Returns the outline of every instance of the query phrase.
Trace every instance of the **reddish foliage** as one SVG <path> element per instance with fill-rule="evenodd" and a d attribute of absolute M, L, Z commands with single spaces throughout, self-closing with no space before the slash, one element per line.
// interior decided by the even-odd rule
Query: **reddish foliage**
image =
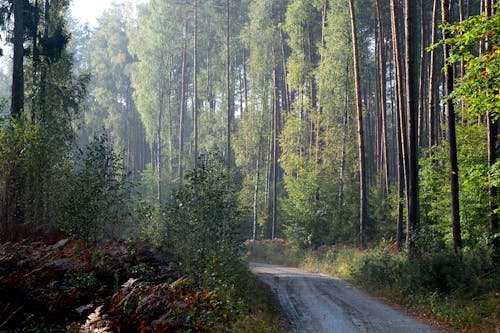
<path fill-rule="evenodd" d="M 93 312 L 94 320 L 103 319 L 101 314 L 112 317 L 104 326 L 114 332 L 126 332 L 123 327 L 135 325 L 133 331 L 137 331 L 141 325 L 151 332 L 151 320 L 158 319 L 156 307 L 168 308 L 166 302 L 174 299 L 164 282 L 181 277 L 176 265 L 138 244 L 126 244 L 122 242 L 111 242 L 94 248 L 82 241 L 65 239 L 58 235 L 46 235 L 41 237 L 30 237 L 19 241 L 0 244 L 0 331 L 22 329 L 28 316 L 33 316 L 39 321 L 43 321 L 46 328 L 78 322 L 82 323 L 91 319 L 88 315 Z M 120 307 L 126 296 L 129 301 L 134 296 L 140 306 L 133 309 L 136 313 L 128 318 L 130 309 L 125 309 L 119 314 Z M 126 293 L 123 288 L 113 296 L 117 287 L 131 277 L 142 279 L 140 283 L 136 281 Z M 165 295 L 170 295 L 166 300 L 159 300 Z M 157 325 L 169 325 L 160 320 Z M 97 307 L 103 303 L 105 307 Z"/>

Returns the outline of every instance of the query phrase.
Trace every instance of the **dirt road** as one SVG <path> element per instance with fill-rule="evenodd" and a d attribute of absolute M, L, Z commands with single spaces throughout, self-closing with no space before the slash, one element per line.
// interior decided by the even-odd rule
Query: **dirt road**
<path fill-rule="evenodd" d="M 388 332 L 392 333 L 399 332 L 409 333 L 414 332 L 437 332 L 437 331 L 421 323 L 402 314 L 388 306 L 377 301 L 358 290 L 348 283 L 322 274 L 309 272 L 293 268 L 272 265 L 252 263 L 249 268 L 267 284 L 268 284 L 277 296 L 283 308 L 287 313 L 293 332 L 301 333 L 309 332 L 320 333 L 324 332 L 347 333 L 352 332 L 383 333 Z"/>

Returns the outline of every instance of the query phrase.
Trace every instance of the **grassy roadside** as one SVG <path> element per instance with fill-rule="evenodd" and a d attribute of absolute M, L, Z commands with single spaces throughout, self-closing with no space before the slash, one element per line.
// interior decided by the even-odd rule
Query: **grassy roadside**
<path fill-rule="evenodd" d="M 280 333 L 285 332 L 283 318 L 279 304 L 273 297 L 269 287 L 248 271 L 246 286 L 244 292 L 243 301 L 247 310 L 243 313 L 231 324 L 217 327 L 212 331 L 216 332 L 247 333 Z"/>
<path fill-rule="evenodd" d="M 422 256 L 420 259 L 411 261 L 401 254 L 391 250 L 389 246 L 361 251 L 353 248 L 323 247 L 313 251 L 298 250 L 291 247 L 283 239 L 249 244 L 249 259 L 255 261 L 294 266 L 310 270 L 316 270 L 348 280 L 363 288 L 372 294 L 386 299 L 390 302 L 403 305 L 422 317 L 446 325 L 458 331 L 471 332 L 500 332 L 500 275 L 498 269 L 486 259 L 487 255 L 479 250 L 466 253 L 461 262 L 449 253 L 436 253 Z"/>

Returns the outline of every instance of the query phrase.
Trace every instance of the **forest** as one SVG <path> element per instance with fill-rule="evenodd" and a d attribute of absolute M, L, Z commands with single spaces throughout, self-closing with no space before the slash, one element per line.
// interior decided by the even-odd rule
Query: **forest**
<path fill-rule="evenodd" d="M 324 269 L 401 303 L 416 307 L 451 329 L 486 332 L 500 329 L 500 241 L 499 226 L 500 146 L 497 120 L 500 114 L 500 5 L 493 0 L 159 0 L 115 3 L 92 26 L 70 19 L 70 0 L 0 0 L 1 71 L 0 75 L 0 331 L 22 327 L 37 331 L 91 332 L 91 316 L 113 332 L 124 329 L 147 331 L 214 331 L 243 332 L 252 311 L 270 312 L 252 304 L 257 282 L 247 270 L 247 260 L 276 262 Z M 35 278 L 21 277 L 37 267 L 51 267 L 61 292 L 51 291 L 53 305 L 45 313 L 14 300 L 22 288 L 40 290 L 49 273 Z M 59 304 L 68 285 L 75 287 L 79 295 L 63 301 L 80 310 L 58 322 L 57 310 L 69 305 Z M 157 295 L 168 299 L 147 308 L 130 308 L 133 299 L 145 299 Z M 187 298 L 192 301 L 169 311 L 178 317 L 153 316 Z M 27 294 L 33 304 L 43 304 L 41 296 Z M 90 301 L 92 289 L 100 289 L 99 301 Z"/>

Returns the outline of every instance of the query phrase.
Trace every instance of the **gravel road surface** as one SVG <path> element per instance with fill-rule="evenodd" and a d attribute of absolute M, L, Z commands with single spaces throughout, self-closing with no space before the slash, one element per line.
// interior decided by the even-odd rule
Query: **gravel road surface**
<path fill-rule="evenodd" d="M 265 264 L 251 263 L 249 268 L 269 285 L 278 298 L 280 303 L 287 315 L 293 332 L 302 333 L 309 332 L 320 333 L 324 332 L 347 333 L 352 332 L 383 333 L 437 332 L 437 331 L 401 313 L 363 293 L 347 282 L 323 274 L 304 271 L 299 269 Z"/>

